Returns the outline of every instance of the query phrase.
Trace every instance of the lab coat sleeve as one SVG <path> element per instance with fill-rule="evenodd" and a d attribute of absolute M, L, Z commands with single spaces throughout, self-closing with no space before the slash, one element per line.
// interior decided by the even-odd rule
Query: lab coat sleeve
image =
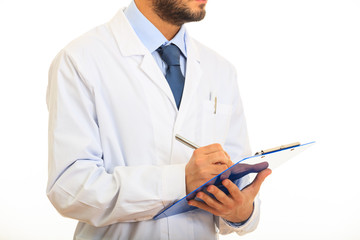
<path fill-rule="evenodd" d="M 180 196 L 185 195 L 185 164 L 158 166 L 153 165 L 141 166 L 117 166 L 111 173 L 105 170 L 102 158 L 102 150 L 92 89 L 82 75 L 71 55 L 63 51 L 55 58 L 49 72 L 49 81 L 47 95 L 47 102 L 49 113 L 49 174 L 47 190 L 47 196 L 58 211 L 64 216 L 76 219 L 98 227 L 112 224 L 118 222 L 129 222 L 149 220 L 166 205 Z"/>
<path fill-rule="evenodd" d="M 233 111 L 230 124 L 229 133 L 227 137 L 224 145 L 224 149 L 228 152 L 234 162 L 236 162 L 245 157 L 251 156 L 251 152 L 247 130 L 246 122 L 243 109 L 242 102 L 240 96 L 238 83 L 237 80 L 236 71 L 232 66 L 232 76 L 230 85 L 233 93 Z M 254 201 L 254 209 L 250 218 L 242 225 L 238 227 L 234 227 L 228 224 L 224 219 L 220 218 L 215 222 L 221 234 L 228 234 L 232 232 L 236 232 L 237 234 L 242 235 L 255 230 L 257 226 L 259 221 L 260 209 L 260 201 L 257 195 Z M 245 176 L 239 181 L 238 185 L 241 190 L 250 183 L 249 176 Z"/>

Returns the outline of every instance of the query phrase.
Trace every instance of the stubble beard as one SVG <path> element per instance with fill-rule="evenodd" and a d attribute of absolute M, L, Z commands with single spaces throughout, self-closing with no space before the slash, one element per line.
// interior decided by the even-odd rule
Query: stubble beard
<path fill-rule="evenodd" d="M 174 25 L 179 26 L 183 25 L 184 23 L 198 21 L 202 20 L 205 16 L 206 13 L 205 8 L 205 4 L 200 5 L 200 9 L 195 12 L 188 8 L 185 4 L 178 0 L 154 0 L 153 6 L 156 14 L 163 20 L 169 23 Z"/>

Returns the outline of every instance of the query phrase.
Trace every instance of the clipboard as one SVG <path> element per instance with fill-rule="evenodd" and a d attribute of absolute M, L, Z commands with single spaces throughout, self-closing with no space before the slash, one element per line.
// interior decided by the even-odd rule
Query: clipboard
<path fill-rule="evenodd" d="M 202 191 L 210 195 L 206 190 L 207 187 L 211 185 L 215 185 L 226 194 L 228 194 L 227 189 L 222 184 L 222 180 L 229 179 L 233 182 L 251 173 L 257 173 L 267 168 L 273 169 L 276 168 L 295 156 L 307 149 L 315 143 L 315 141 L 304 144 L 295 143 L 257 152 L 254 156 L 247 157 L 237 161 L 234 165 L 213 178 L 181 199 L 176 201 L 163 209 L 152 218 L 155 220 L 179 214 L 194 210 L 199 208 L 188 205 L 188 201 L 196 198 L 196 194 L 201 191 Z"/>

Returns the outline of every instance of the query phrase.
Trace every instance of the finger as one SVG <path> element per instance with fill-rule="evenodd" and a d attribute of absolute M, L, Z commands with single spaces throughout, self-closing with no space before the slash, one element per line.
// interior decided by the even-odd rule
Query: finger
<path fill-rule="evenodd" d="M 198 198 L 204 201 L 206 204 L 207 205 L 212 208 L 216 210 L 220 210 L 222 207 L 221 203 L 219 202 L 215 199 L 211 197 L 203 192 L 199 192 L 196 196 Z"/>
<path fill-rule="evenodd" d="M 221 215 L 220 214 L 219 212 L 205 204 L 205 203 L 194 200 L 192 200 L 188 202 L 189 205 L 194 206 L 211 213 L 217 216 Z"/>
<path fill-rule="evenodd" d="M 221 145 L 217 143 L 209 145 L 196 149 L 199 150 L 204 154 L 209 154 L 220 151 L 224 151 Z"/>
<path fill-rule="evenodd" d="M 229 160 L 232 159 L 230 157 L 226 151 L 224 151 L 224 152 Z"/>
<path fill-rule="evenodd" d="M 243 198 L 242 193 L 236 184 L 231 181 L 232 180 L 227 179 L 223 181 L 222 184 L 228 189 L 229 193 L 234 200 L 238 202 L 241 202 Z"/>
<path fill-rule="evenodd" d="M 234 164 L 231 159 L 231 158 L 225 150 L 224 152 L 228 158 L 228 164 L 227 162 L 228 167 L 230 167 L 234 165 Z"/>
<path fill-rule="evenodd" d="M 223 172 L 227 169 L 228 169 L 227 165 L 223 164 L 214 164 L 210 166 L 209 167 L 209 172 L 213 177 L 213 175 L 217 175 Z"/>
<path fill-rule="evenodd" d="M 257 174 L 257 175 L 254 181 L 247 187 L 245 191 L 249 191 L 251 195 L 255 198 L 255 197 L 258 193 L 262 184 L 266 177 L 270 175 L 272 171 L 270 170 L 272 169 L 266 169 Z"/>
<path fill-rule="evenodd" d="M 225 151 L 219 151 L 215 152 L 212 153 L 208 154 L 207 153 L 207 158 L 209 162 L 209 163 L 214 164 L 223 164 L 227 166 L 232 164 L 231 160 L 228 157 Z"/>
<path fill-rule="evenodd" d="M 208 192 L 214 195 L 214 196 L 217 200 L 218 201 L 222 204 L 229 207 L 233 206 L 233 200 L 226 195 L 225 193 L 215 186 L 213 185 L 212 185 L 207 188 L 207 190 Z"/>

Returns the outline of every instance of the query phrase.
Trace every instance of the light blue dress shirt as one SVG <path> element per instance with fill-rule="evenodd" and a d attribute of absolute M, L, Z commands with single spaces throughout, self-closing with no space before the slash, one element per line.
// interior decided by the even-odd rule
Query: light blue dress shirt
<path fill-rule="evenodd" d="M 181 71 L 185 77 L 186 71 L 186 59 L 187 55 L 186 48 L 186 30 L 183 24 L 179 31 L 170 41 L 166 39 L 162 33 L 140 12 L 133 0 L 128 7 L 123 11 L 128 20 L 130 24 L 139 38 L 152 55 L 165 76 L 166 73 L 167 65 L 161 58 L 159 54 L 156 50 L 163 45 L 167 45 L 172 43 L 176 45 L 181 51 L 180 59 L 180 63 Z M 235 223 L 227 221 L 224 219 L 230 226 L 235 227 L 239 227 L 245 223 Z"/>
<path fill-rule="evenodd" d="M 128 7 L 123 11 L 128 20 L 130 24 L 139 38 L 152 55 L 162 71 L 165 76 L 166 73 L 167 65 L 161 58 L 159 54 L 156 50 L 163 45 L 167 45 L 172 43 L 176 45 L 181 51 L 180 60 L 180 65 L 182 73 L 185 77 L 186 71 L 186 59 L 187 55 L 186 48 L 186 30 L 183 24 L 179 31 L 170 41 L 166 39 L 162 33 L 139 11 L 134 1 L 132 1 Z"/>

